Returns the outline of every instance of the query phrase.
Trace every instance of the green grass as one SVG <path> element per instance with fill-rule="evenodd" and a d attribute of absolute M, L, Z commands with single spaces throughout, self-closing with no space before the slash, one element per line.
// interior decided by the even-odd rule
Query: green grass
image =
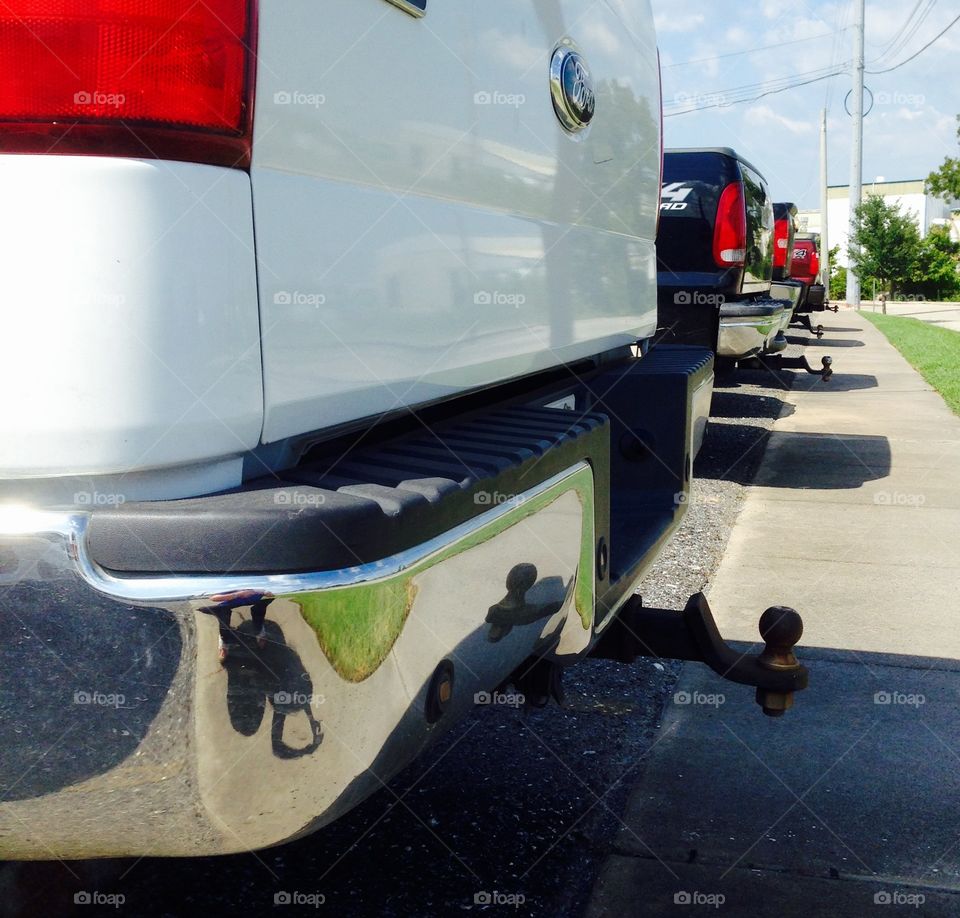
<path fill-rule="evenodd" d="M 897 317 L 862 311 L 860 315 L 874 323 L 877 327 L 924 378 L 931 385 L 941 394 L 954 413 L 960 414 L 960 332 L 938 327 L 913 318 Z"/>

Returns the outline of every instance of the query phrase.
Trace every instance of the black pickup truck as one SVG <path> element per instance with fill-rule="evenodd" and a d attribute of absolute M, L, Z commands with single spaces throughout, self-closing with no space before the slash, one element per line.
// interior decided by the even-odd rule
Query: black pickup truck
<path fill-rule="evenodd" d="M 775 220 L 773 269 L 771 295 L 775 298 L 784 302 L 784 313 L 781 330 L 784 334 L 799 311 L 804 308 L 809 286 L 792 277 L 792 264 L 797 231 L 797 206 L 791 202 L 774 203 L 774 216 Z"/>
<path fill-rule="evenodd" d="M 804 358 L 785 358 L 780 355 L 787 345 L 785 333 L 803 290 L 789 279 L 790 239 L 796 207 L 787 203 L 778 208 L 788 240 L 775 273 L 776 220 L 774 206 L 765 179 L 759 170 L 729 147 L 665 150 L 657 251 L 658 285 L 658 340 L 705 346 L 715 351 L 717 370 L 732 369 L 737 363 L 758 359 L 771 369 L 799 368 L 829 379 L 831 358 L 824 358 L 823 369 L 813 370 Z"/>
<path fill-rule="evenodd" d="M 766 181 L 758 169 L 729 148 L 672 149 L 665 152 L 658 241 L 658 334 L 661 339 L 710 347 L 717 354 L 718 362 L 727 364 L 784 349 L 785 341 L 781 333 L 785 304 L 770 295 L 774 252 L 774 213 Z"/>

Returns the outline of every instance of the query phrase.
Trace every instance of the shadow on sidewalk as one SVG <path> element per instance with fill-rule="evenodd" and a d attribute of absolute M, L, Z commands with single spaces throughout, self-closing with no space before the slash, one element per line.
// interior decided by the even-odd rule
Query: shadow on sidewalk
<path fill-rule="evenodd" d="M 796 407 L 777 397 L 756 395 L 745 392 L 715 390 L 710 413 L 711 418 L 725 418 L 729 419 L 752 418 L 776 419 L 782 417 L 787 417 L 795 413 Z"/>
<path fill-rule="evenodd" d="M 891 449 L 887 438 L 879 436 L 769 431 L 761 427 L 750 425 L 736 425 L 728 434 L 740 449 L 740 456 L 732 465 L 726 460 L 718 461 L 713 455 L 708 441 L 695 466 L 696 478 L 731 480 L 739 484 L 788 489 L 856 489 L 871 481 L 877 481 L 889 476 L 891 467 Z M 768 457 L 759 473 L 755 472 L 754 454 L 765 449 Z"/>
<path fill-rule="evenodd" d="M 841 367 L 841 371 L 836 371 L 828 383 L 821 383 L 818 379 L 814 385 L 821 388 L 825 391 L 841 392 L 858 391 L 878 388 L 878 382 L 877 377 L 871 374 L 844 374 Z M 806 374 L 797 374 L 803 379 L 814 380 L 815 378 Z"/>
<path fill-rule="evenodd" d="M 834 435 L 825 433 L 780 432 L 774 431 L 767 442 L 768 460 L 758 474 L 754 483 L 764 487 L 795 489 L 821 489 L 838 490 L 859 488 L 868 482 L 880 480 L 889 476 L 892 462 L 890 443 L 886 437 L 869 435 Z"/>
<path fill-rule="evenodd" d="M 807 336 L 787 336 L 786 340 L 791 344 L 805 346 L 848 348 L 859 348 L 865 346 L 864 342 L 857 339 L 842 339 L 826 338 L 818 339 Z M 833 332 L 834 329 L 827 329 Z"/>

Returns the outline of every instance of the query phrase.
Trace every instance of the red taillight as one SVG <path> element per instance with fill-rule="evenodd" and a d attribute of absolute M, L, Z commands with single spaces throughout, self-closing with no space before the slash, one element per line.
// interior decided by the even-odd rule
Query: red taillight
<path fill-rule="evenodd" d="M 0 0 L 0 152 L 69 152 L 173 158 L 242 166 L 249 161 L 250 98 L 253 76 L 253 12 L 251 0 Z"/>
<path fill-rule="evenodd" d="M 787 265 L 787 261 L 789 238 L 789 224 L 787 219 L 782 219 L 775 222 L 773 264 L 773 268 L 785 268 Z"/>
<path fill-rule="evenodd" d="M 820 273 L 820 262 L 818 253 L 815 251 L 811 251 L 810 256 L 810 261 L 809 272 L 815 279 Z"/>
<path fill-rule="evenodd" d="M 743 188 L 741 182 L 735 182 L 728 185 L 721 194 L 718 206 L 715 226 L 713 251 L 715 263 L 720 267 L 745 266 L 746 259 L 747 231 L 745 204 Z"/>

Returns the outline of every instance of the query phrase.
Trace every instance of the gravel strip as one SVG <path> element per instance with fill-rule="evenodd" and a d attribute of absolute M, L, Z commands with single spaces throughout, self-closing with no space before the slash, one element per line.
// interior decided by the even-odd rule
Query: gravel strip
<path fill-rule="evenodd" d="M 126 909 L 144 918 L 212 913 L 276 914 L 273 894 L 282 891 L 324 895 L 324 909 L 354 916 L 423 916 L 455 913 L 570 916 L 581 915 L 604 857 L 610 851 L 628 795 L 637 784 L 682 664 L 644 660 L 629 668 L 605 661 L 587 661 L 565 675 L 566 706 L 526 712 L 502 708 L 479 708 L 476 717 L 458 726 L 381 792 L 323 831 L 293 844 L 254 855 L 121 863 L 111 890 L 126 895 Z M 685 523 L 641 586 L 648 605 L 681 609 L 690 595 L 704 588 L 718 565 L 775 420 L 784 408 L 785 388 L 797 377 L 783 373 L 782 384 L 765 372 L 743 371 L 717 385 L 710 428 L 695 470 L 696 479 Z M 314 911 L 292 907 L 290 915 Z"/>

